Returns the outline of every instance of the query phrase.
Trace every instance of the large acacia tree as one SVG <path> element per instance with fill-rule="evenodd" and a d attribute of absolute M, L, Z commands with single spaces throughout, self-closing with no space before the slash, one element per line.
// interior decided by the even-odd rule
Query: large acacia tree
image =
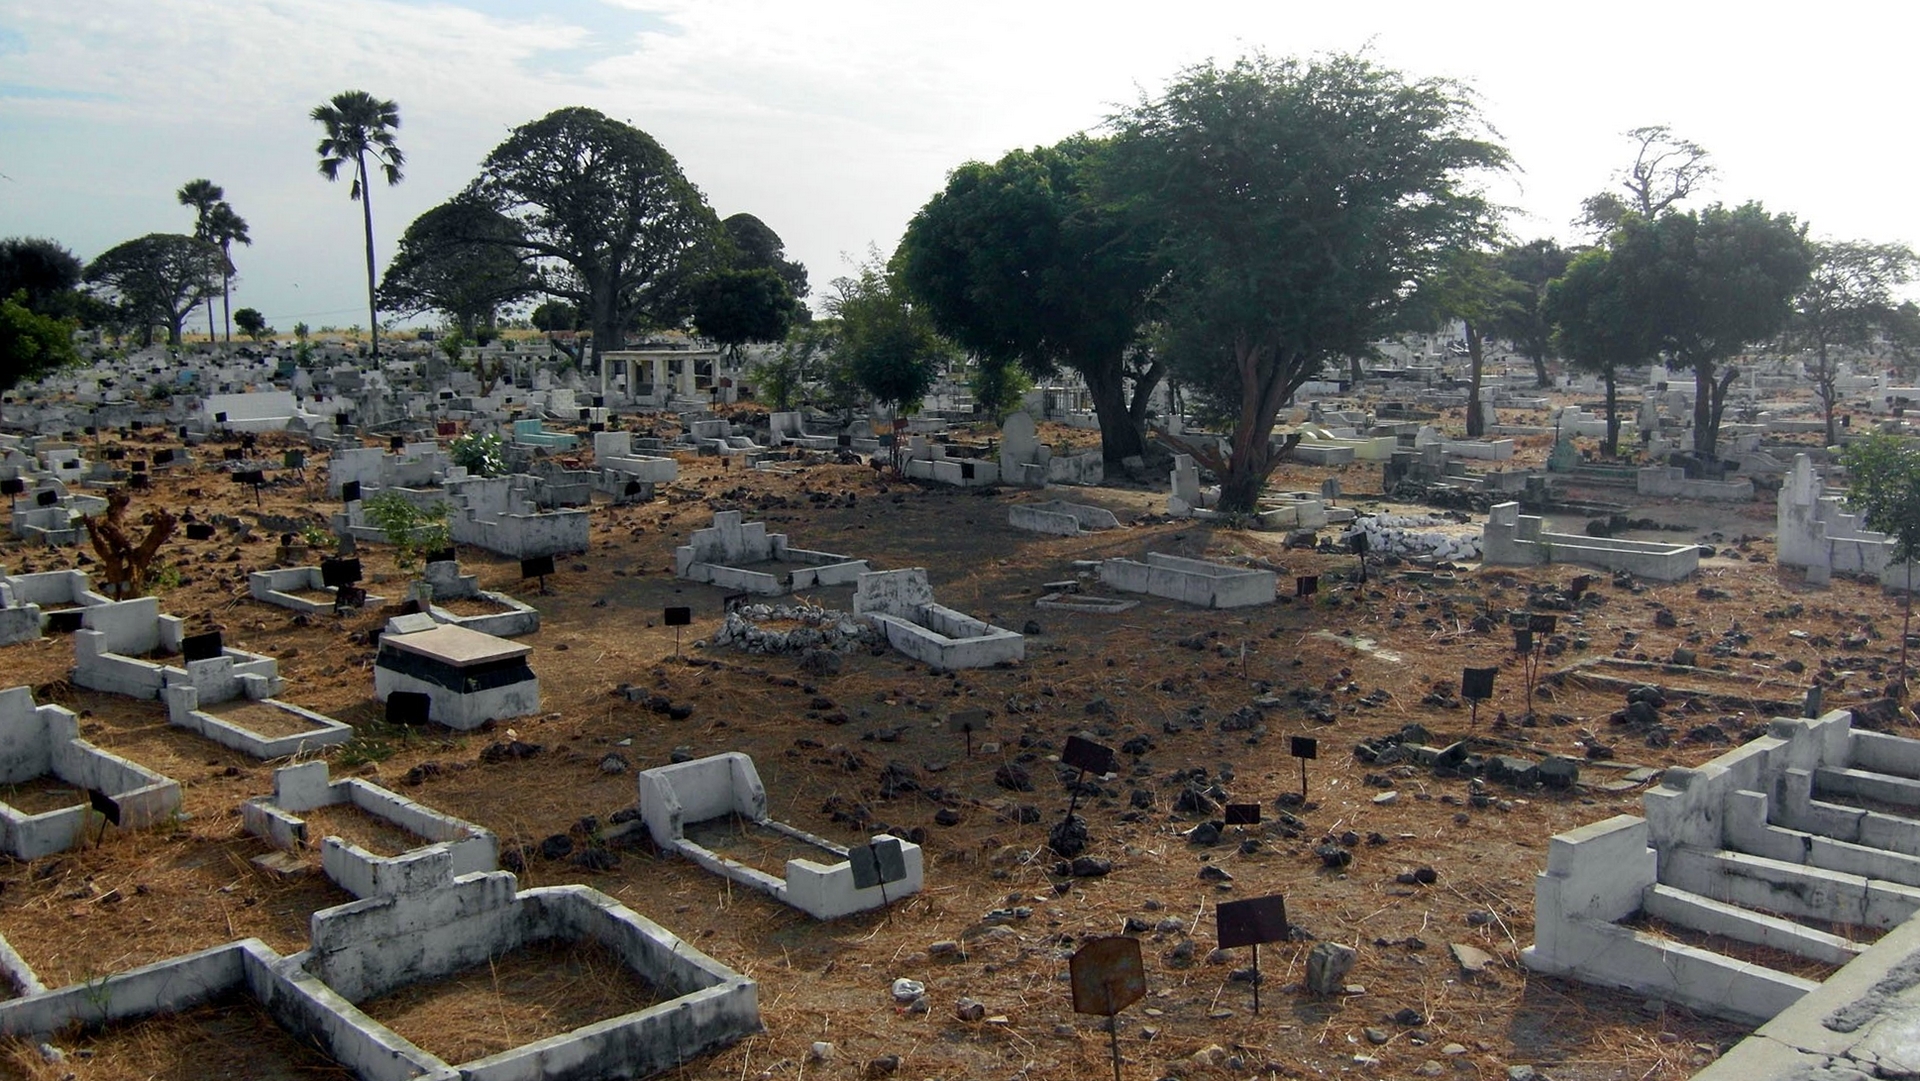
<path fill-rule="evenodd" d="M 1545 363 L 1552 352 L 1553 323 L 1544 310 L 1549 283 L 1564 274 L 1576 252 L 1562 247 L 1550 239 L 1537 239 L 1526 243 L 1503 246 L 1495 257 L 1495 266 L 1513 283 L 1512 304 L 1502 310 L 1486 329 L 1491 335 L 1507 339 L 1518 352 L 1532 363 L 1538 387 L 1547 388 L 1551 382 Z"/>
<path fill-rule="evenodd" d="M 379 297 L 382 309 L 406 315 L 438 310 L 447 316 L 464 339 L 476 340 L 481 327 L 491 328 L 500 309 L 536 295 L 539 285 L 530 260 L 518 249 L 524 238 L 518 224 L 478 200 L 464 194 L 427 211 L 408 226 L 380 284 Z"/>
<path fill-rule="evenodd" d="M 151 234 L 122 243 L 100 255 L 86 268 L 85 280 L 141 327 L 142 344 L 151 344 L 152 326 L 157 322 L 168 326 L 168 344 L 179 345 L 185 320 L 197 305 L 215 294 L 225 261 L 219 249 L 205 240 L 178 234 Z"/>
<path fill-rule="evenodd" d="M 1791 302 L 1807 281 L 1812 262 L 1803 227 L 1789 214 L 1770 215 L 1759 203 L 1750 202 L 1731 209 L 1717 203 L 1698 212 L 1668 211 L 1651 220 L 1630 212 L 1609 240 L 1611 264 L 1621 276 L 1638 318 L 1645 318 L 1657 349 L 1675 366 L 1693 370 L 1695 377 L 1693 450 L 1710 459 L 1717 450 L 1717 434 L 1731 386 L 1740 371 L 1727 362 L 1754 344 L 1771 339 L 1785 327 L 1792 313 Z"/>
<path fill-rule="evenodd" d="M 1651 360 L 1658 353 L 1645 311 L 1632 296 L 1629 286 L 1606 248 L 1593 248 L 1572 259 L 1564 273 L 1549 283 L 1540 309 L 1555 328 L 1551 346 L 1578 368 L 1601 376 L 1605 389 L 1606 434 L 1602 451 L 1610 457 L 1618 453 L 1619 422 L 1617 392 L 1617 372 Z"/>
<path fill-rule="evenodd" d="M 1837 350 L 1867 346 L 1875 340 L 1888 313 L 1895 309 L 1894 290 L 1912 280 L 1920 260 L 1910 248 L 1898 243 L 1877 244 L 1864 241 L 1826 241 L 1814 243 L 1812 272 L 1794 302 L 1790 333 L 1794 341 L 1813 353 L 1814 392 L 1823 409 L 1826 443 L 1837 444 L 1836 405 L 1839 400 Z"/>
<path fill-rule="evenodd" d="M 1103 456 L 1110 463 L 1144 453 L 1148 401 L 1165 372 L 1156 360 L 1130 371 L 1127 363 L 1142 326 L 1149 298 L 1162 272 L 1152 259 L 1153 237 L 1139 222 L 1096 199 L 1093 190 L 1102 142 L 1078 135 L 1055 146 L 1010 152 L 993 165 L 972 161 L 954 170 L 947 183 L 911 220 L 899 255 L 904 283 L 925 306 L 940 331 L 990 365 L 1018 363 L 1035 377 L 1047 377 L 1059 364 L 1084 379 L 1101 427 Z"/>
<path fill-rule="evenodd" d="M 569 106 L 515 129 L 485 160 L 481 176 L 468 188 L 471 194 L 516 222 L 523 236 L 516 244 L 541 263 L 543 291 L 570 301 L 587 314 L 593 333 L 593 356 L 621 347 L 627 327 L 636 320 L 670 325 L 684 316 L 689 287 L 719 256 L 720 225 L 701 192 L 684 177 L 676 160 L 647 133 L 589 108 Z"/>
<path fill-rule="evenodd" d="M 1115 118 L 1112 166 L 1104 171 L 1114 197 L 1156 224 L 1162 254 L 1173 270 L 1167 317 L 1183 382 L 1233 422 L 1229 451 L 1173 440 L 1222 477 L 1221 510 L 1248 512 L 1285 449 L 1273 446 L 1272 429 L 1281 407 L 1332 358 L 1361 352 L 1415 283 L 1430 274 L 1450 250 L 1483 243 L 1492 231 L 1492 208 L 1473 180 L 1477 171 L 1505 166 L 1507 153 L 1488 138 L 1466 90 L 1452 81 L 1411 78 L 1353 55 L 1277 62 L 1257 53 L 1224 67 L 1210 62 L 1184 72 L 1164 93 Z"/>

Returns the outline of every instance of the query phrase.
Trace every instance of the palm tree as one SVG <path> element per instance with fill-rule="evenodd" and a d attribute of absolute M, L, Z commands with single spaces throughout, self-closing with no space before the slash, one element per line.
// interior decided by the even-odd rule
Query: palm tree
<path fill-rule="evenodd" d="M 218 202 L 209 216 L 206 239 L 218 245 L 222 252 L 224 342 L 231 343 L 230 284 L 235 268 L 231 260 L 231 244 L 235 242 L 251 246 L 248 223 L 235 212 L 229 203 L 223 200 Z"/>
<path fill-rule="evenodd" d="M 319 171 L 330 181 L 336 180 L 341 166 L 349 163 L 354 167 L 350 199 L 362 201 L 365 235 L 369 320 L 373 355 L 378 356 L 375 253 L 369 189 L 368 155 L 372 156 L 383 172 L 390 186 L 399 184 L 405 155 L 395 143 L 394 131 L 400 124 L 397 103 L 375 99 L 365 91 L 351 90 L 336 94 L 329 103 L 314 108 L 309 116 L 324 127 L 325 135 L 318 145 Z"/>
<path fill-rule="evenodd" d="M 212 242 L 211 225 L 216 207 L 224 204 L 224 189 L 209 179 L 201 178 L 189 181 L 176 192 L 179 205 L 193 207 L 196 212 L 196 222 L 193 236 L 200 240 Z M 209 326 L 209 344 L 215 340 L 214 314 L 211 296 L 206 301 Z"/>

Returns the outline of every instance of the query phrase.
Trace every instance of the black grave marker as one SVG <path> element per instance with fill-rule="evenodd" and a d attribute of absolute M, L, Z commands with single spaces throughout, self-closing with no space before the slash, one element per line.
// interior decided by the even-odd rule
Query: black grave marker
<path fill-rule="evenodd" d="M 1224 903 L 1216 906 L 1216 929 L 1219 945 L 1222 949 L 1249 946 L 1253 949 L 1253 1002 L 1255 1015 L 1259 1014 L 1259 988 L 1261 981 L 1259 962 L 1259 946 L 1264 943 L 1287 941 L 1289 933 L 1283 894 Z"/>
<path fill-rule="evenodd" d="M 202 541 L 213 539 L 215 532 L 214 527 L 209 523 L 194 522 L 186 524 L 186 534 L 188 539 Z"/>
<path fill-rule="evenodd" d="M 418 692 L 396 691 L 390 693 L 386 703 L 386 721 L 390 724 L 409 727 L 421 726 L 428 723 L 431 704 L 430 695 Z"/>
<path fill-rule="evenodd" d="M 1301 773 L 1301 797 L 1304 803 L 1308 793 L 1308 761 L 1317 759 L 1317 738 L 1302 736 L 1290 736 L 1289 755 L 1299 760 Z"/>
<path fill-rule="evenodd" d="M 217 658 L 223 655 L 223 640 L 220 632 L 215 631 L 187 636 L 182 640 L 182 653 L 184 661 L 191 662 Z"/>
<path fill-rule="evenodd" d="M 975 731 L 985 731 L 989 726 L 987 712 L 983 709 L 971 709 L 956 712 L 949 717 L 949 721 L 955 729 L 963 733 L 965 738 L 967 757 L 971 757 L 972 736 Z"/>
<path fill-rule="evenodd" d="M 1307 597 L 1317 594 L 1319 578 L 1316 574 L 1296 577 L 1296 597 Z"/>
<path fill-rule="evenodd" d="M 429 563 L 440 562 L 457 562 L 457 550 L 453 545 L 448 547 L 431 551 L 426 554 L 425 561 Z"/>
<path fill-rule="evenodd" d="M 404 450 L 407 442 L 403 436 L 391 436 L 389 442 L 389 448 L 391 452 L 400 452 Z"/>
<path fill-rule="evenodd" d="M 664 608 L 662 618 L 664 626 L 674 627 L 675 635 L 675 658 L 680 656 L 680 640 L 681 628 L 692 625 L 691 607 L 683 606 Z"/>
<path fill-rule="evenodd" d="M 1246 804 L 1227 804 L 1224 809 L 1224 824 L 1229 826 L 1238 825 L 1258 825 L 1261 820 L 1261 805 L 1256 802 Z"/>
<path fill-rule="evenodd" d="M 344 481 L 341 494 L 343 502 L 350 503 L 361 499 L 361 481 Z"/>
<path fill-rule="evenodd" d="M 360 560 L 356 558 L 324 558 L 321 562 L 322 581 L 324 586 L 331 588 L 351 585 L 362 580 L 362 568 Z"/>
<path fill-rule="evenodd" d="M 148 474 L 144 473 L 134 473 L 129 478 L 128 483 L 130 488 L 137 490 L 147 490 L 150 486 L 150 480 Z"/>
<path fill-rule="evenodd" d="M 89 789 L 87 793 L 90 809 L 102 816 L 102 822 L 96 841 L 96 845 L 103 839 L 106 826 L 110 824 L 118 826 L 122 821 L 122 812 L 117 800 L 102 791 Z"/>
<path fill-rule="evenodd" d="M 157 465 L 169 465 L 174 461 L 175 455 L 174 451 L 170 449 L 162 449 L 155 452 L 153 456 L 153 462 Z"/>
<path fill-rule="evenodd" d="M 56 505 L 59 499 L 58 493 L 52 490 L 42 490 L 36 494 L 36 505 L 43 507 L 48 507 Z"/>
<path fill-rule="evenodd" d="M 47 628 L 50 632 L 59 633 L 72 633 L 81 629 L 83 612 L 78 609 L 70 609 L 47 613 Z"/>
<path fill-rule="evenodd" d="M 1073 786 L 1067 816 L 1069 821 L 1075 813 L 1081 785 L 1087 773 L 1091 772 L 1098 776 L 1113 772 L 1115 768 L 1115 755 L 1112 748 L 1077 735 L 1069 736 L 1062 750 L 1061 759 L 1064 764 L 1078 770 L 1079 774 Z"/>

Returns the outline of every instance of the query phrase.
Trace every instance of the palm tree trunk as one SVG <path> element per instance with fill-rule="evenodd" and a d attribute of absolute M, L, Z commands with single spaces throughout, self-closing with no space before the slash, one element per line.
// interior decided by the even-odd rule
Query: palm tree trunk
<path fill-rule="evenodd" d="M 368 301 L 369 305 L 369 328 L 372 356 L 378 358 L 378 341 L 377 312 L 375 300 L 375 262 L 374 239 L 370 203 L 370 179 L 364 163 L 364 152 L 357 155 L 357 163 L 364 222 Z"/>

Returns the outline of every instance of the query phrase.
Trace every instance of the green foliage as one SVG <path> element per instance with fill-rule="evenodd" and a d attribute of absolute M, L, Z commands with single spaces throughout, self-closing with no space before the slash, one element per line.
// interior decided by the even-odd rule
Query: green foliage
<path fill-rule="evenodd" d="M 1840 460 L 1848 475 L 1847 501 L 1862 513 L 1869 528 L 1887 534 L 1893 542 L 1892 559 L 1902 562 L 1920 558 L 1920 444 L 1899 435 L 1873 434 L 1851 443 L 1842 451 Z"/>
<path fill-rule="evenodd" d="M 1885 323 L 1885 316 L 1896 309 L 1894 290 L 1911 282 L 1920 266 L 1920 257 L 1902 244 L 1876 244 L 1863 241 L 1825 241 L 1812 245 L 1812 271 L 1794 301 L 1789 340 L 1813 353 L 1814 390 L 1823 407 L 1828 444 L 1838 442 L 1834 410 L 1839 399 L 1837 366 L 1834 350 L 1872 345 Z"/>
<path fill-rule="evenodd" d="M 30 237 L 14 237 L 0 240 L 0 298 L 13 298 L 34 313 L 63 317 L 80 314 L 76 290 L 82 280 L 83 268 L 81 261 L 69 250 L 51 239 Z"/>
<path fill-rule="evenodd" d="M 544 291 L 571 302 L 589 314 L 595 357 L 606 348 L 618 348 L 635 319 L 663 325 L 677 324 L 685 312 L 688 285 L 713 267 L 720 254 L 720 225 L 699 190 L 685 178 L 676 160 L 647 133 L 588 108 L 570 106 L 517 128 L 485 158 L 480 176 L 467 190 L 481 202 L 515 221 L 524 234 L 524 249 L 541 261 Z"/>
<path fill-rule="evenodd" d="M 1034 384 L 1020 365 L 978 358 L 969 371 L 968 386 L 977 410 L 996 422 L 1000 421 L 1020 405 L 1023 396 Z"/>
<path fill-rule="evenodd" d="M 424 213 L 408 226 L 382 280 L 378 295 L 382 309 L 408 316 L 430 311 L 444 312 L 466 338 L 478 340 L 479 331 L 493 323 L 499 310 L 533 296 L 540 288 L 532 263 L 523 250 L 524 235 L 518 224 L 469 195 L 461 195 Z"/>
<path fill-rule="evenodd" d="M 548 300 L 535 308 L 528 318 L 532 326 L 544 332 L 565 331 L 574 331 L 582 328 L 579 311 L 574 306 L 558 300 Z"/>
<path fill-rule="evenodd" d="M 265 318 L 256 308 L 244 307 L 234 313 L 233 320 L 248 337 L 257 342 L 274 335 L 275 331 L 267 326 Z"/>
<path fill-rule="evenodd" d="M 1616 418 L 1615 385 L 1618 371 L 1650 360 L 1658 350 L 1643 310 L 1636 305 L 1625 279 L 1607 249 L 1590 249 L 1571 260 L 1564 274 L 1550 283 L 1540 309 L 1554 326 L 1552 347 L 1580 370 L 1600 375 L 1607 386 L 1609 427 L 1604 449 L 1610 455 L 1618 452 L 1618 422 Z"/>
<path fill-rule="evenodd" d="M 1709 154 L 1701 145 L 1679 137 L 1666 124 L 1638 127 L 1624 133 L 1636 146 L 1635 161 L 1614 177 L 1626 197 L 1614 191 L 1604 191 L 1585 199 L 1577 222 L 1603 237 L 1618 228 L 1630 213 L 1651 221 L 1685 199 L 1711 178 L 1716 169 L 1707 161 Z"/>
<path fill-rule="evenodd" d="M 803 265 L 785 258 L 784 241 L 757 216 L 742 212 L 730 216 L 720 222 L 726 237 L 735 251 L 730 262 L 732 268 L 746 270 L 763 268 L 775 271 L 788 286 L 789 291 L 796 301 L 807 296 L 810 290 L 807 270 Z"/>
<path fill-rule="evenodd" d="M 1551 239 L 1537 239 L 1523 244 L 1508 244 L 1495 255 L 1496 268 L 1513 283 L 1511 295 L 1512 305 L 1489 321 L 1486 328 L 1489 335 L 1509 341 L 1519 353 L 1529 359 L 1535 368 L 1537 385 L 1544 388 L 1550 384 L 1545 362 L 1552 352 L 1553 323 L 1545 311 L 1545 300 L 1549 283 L 1564 274 L 1575 252 L 1560 246 Z"/>
<path fill-rule="evenodd" d="M 845 360 L 856 383 L 877 401 L 894 406 L 901 414 L 916 410 L 944 362 L 952 356 L 952 347 L 937 334 L 924 308 L 914 304 L 887 269 L 872 260 L 856 276 L 836 279 L 828 310 L 842 323 L 842 342 L 836 354 Z"/>
<path fill-rule="evenodd" d="M 295 323 L 293 333 L 297 342 L 305 344 L 310 336 L 311 330 L 308 324 L 303 321 Z"/>
<path fill-rule="evenodd" d="M 146 590 L 151 596 L 167 592 L 182 585 L 182 572 L 178 565 L 170 562 L 159 564 L 150 572 Z"/>
<path fill-rule="evenodd" d="M 35 313 L 26 304 L 28 294 L 22 289 L 0 301 L 0 391 L 9 390 L 23 381 L 37 378 L 61 367 L 78 363 L 80 358 L 73 344 L 74 325 L 69 320 Z"/>
<path fill-rule="evenodd" d="M 219 248 L 201 239 L 178 234 L 151 234 L 117 245 L 95 259 L 87 268 L 84 279 L 116 304 L 124 316 L 143 329 L 143 344 L 151 344 L 151 326 L 157 322 L 168 326 L 170 345 L 179 345 L 185 318 L 197 304 L 214 294 L 226 262 Z"/>
<path fill-rule="evenodd" d="M 1478 112 L 1465 88 L 1446 80 L 1413 79 L 1354 55 L 1277 62 L 1257 53 L 1224 67 L 1210 62 L 1185 71 L 1157 98 L 1145 100 L 1112 121 L 1117 133 L 1102 185 L 1131 211 L 1154 222 L 1170 272 L 1166 314 L 1180 385 L 1235 418 L 1229 456 L 1201 444 L 1187 448 L 1223 478 L 1223 511 L 1250 511 L 1279 456 L 1269 437 L 1280 407 L 1333 357 L 1363 355 L 1411 284 L 1428 278 L 1451 250 L 1483 244 L 1493 231 L 1493 207 L 1473 182 L 1477 172 L 1506 166 L 1506 151 L 1483 136 Z"/>
<path fill-rule="evenodd" d="M 453 464 L 466 468 L 471 476 L 492 477 L 504 475 L 508 470 L 503 452 L 504 442 L 498 433 L 478 433 L 470 432 L 452 440 L 449 449 L 449 455 Z"/>
<path fill-rule="evenodd" d="M 758 268 L 746 270 L 721 270 L 695 283 L 692 290 L 693 318 L 698 332 L 736 353 L 745 343 L 782 341 L 793 322 L 795 299 L 787 283 L 775 269 Z"/>
<path fill-rule="evenodd" d="M 338 541 L 336 536 L 329 530 L 308 522 L 299 528 L 299 536 L 310 548 L 323 550 L 337 546 Z"/>
<path fill-rule="evenodd" d="M 447 523 L 448 509 L 446 504 L 437 502 L 425 509 L 420 508 L 398 492 L 380 492 L 364 502 L 363 513 L 396 549 L 396 564 L 402 571 L 411 571 L 424 553 L 444 548 L 450 543 L 450 532 Z"/>
<path fill-rule="evenodd" d="M 1014 151 L 992 165 L 972 161 L 951 172 L 946 188 L 918 211 L 910 223 L 900 251 L 901 279 L 928 311 L 935 328 L 974 355 L 993 361 L 996 373 L 1015 362 L 1039 378 L 1063 364 L 1083 376 L 1101 420 L 1103 455 L 1110 462 L 1143 452 L 1145 402 L 1165 371 L 1157 364 L 1133 384 L 1134 409 L 1126 395 L 1124 362 L 1164 268 L 1151 256 L 1159 238 L 1143 219 L 1096 199 L 1095 190 L 1106 143 L 1078 135 L 1053 147 Z"/>
<path fill-rule="evenodd" d="M 783 411 L 790 409 L 807 395 L 813 381 L 830 361 L 831 354 L 837 345 L 839 327 L 837 321 L 822 321 L 807 324 L 791 330 L 786 339 L 774 354 L 751 367 L 748 371 L 757 395 L 773 409 Z"/>

